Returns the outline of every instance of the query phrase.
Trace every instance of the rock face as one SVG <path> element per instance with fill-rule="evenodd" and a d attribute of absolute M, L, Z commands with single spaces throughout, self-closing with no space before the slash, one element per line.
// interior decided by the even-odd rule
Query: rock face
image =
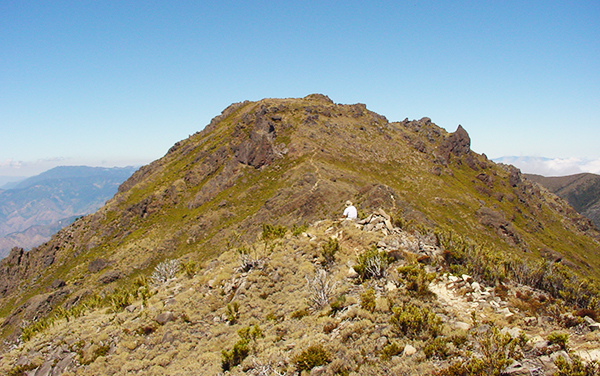
<path fill-rule="evenodd" d="M 456 131 L 448 136 L 445 141 L 442 142 L 438 149 L 440 153 L 444 160 L 448 161 L 451 154 L 457 157 L 459 157 L 467 154 L 471 151 L 470 148 L 471 141 L 469 136 L 465 129 L 460 125 L 459 125 Z"/>
<path fill-rule="evenodd" d="M 527 251 L 529 257 L 539 257 L 539 249 L 552 249 L 585 273 L 595 276 L 599 274 L 598 245 L 591 237 L 598 231 L 588 226 L 562 201 L 520 178 L 520 172 L 512 167 L 496 165 L 470 149 L 470 137 L 461 126 L 451 135 L 426 118 L 393 122 L 371 111 L 363 104 L 335 104 L 324 95 L 311 95 L 304 98 L 288 99 L 271 99 L 233 104 L 212 120 L 205 129 L 174 145 L 165 156 L 138 170 L 120 186 L 117 194 L 95 213 L 81 218 L 59 232 L 48 242 L 27 252 L 16 249 L 0 263 L 0 306 L 7 307 L 5 320 L 0 326 L 3 338 L 15 339 L 18 335 L 14 330 L 27 315 L 26 308 L 33 306 L 32 295 L 47 303 L 51 309 L 70 308 L 86 296 L 100 296 L 130 288 L 163 260 L 174 258 L 202 263 L 215 259 L 227 249 L 254 242 L 265 224 L 277 224 L 291 228 L 318 221 L 340 218 L 346 200 L 352 200 L 360 213 L 378 213 L 363 225 L 372 228 L 364 234 L 387 233 L 379 248 L 392 252 L 399 247 L 413 247 L 422 260 L 432 257 L 433 251 L 408 235 L 395 232 L 396 227 L 452 232 L 466 238 L 482 239 L 499 252 L 521 256 Z M 52 285 L 55 280 L 64 280 L 64 286 Z"/>

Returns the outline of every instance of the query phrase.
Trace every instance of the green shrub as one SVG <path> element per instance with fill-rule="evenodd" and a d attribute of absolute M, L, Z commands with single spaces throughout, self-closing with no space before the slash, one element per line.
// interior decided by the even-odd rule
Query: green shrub
<path fill-rule="evenodd" d="M 384 360 L 388 360 L 392 358 L 392 357 L 402 353 L 404 348 L 404 347 L 400 345 L 395 342 L 391 342 L 382 349 L 381 354 L 381 359 Z"/>
<path fill-rule="evenodd" d="M 574 354 L 570 354 L 570 361 L 566 360 L 564 357 L 560 356 L 554 361 L 555 366 L 559 369 L 552 375 L 557 376 L 595 376 L 600 375 L 600 366 L 597 361 L 592 361 L 586 364 L 583 363 L 580 357 Z"/>
<path fill-rule="evenodd" d="M 238 335 L 241 337 L 239 338 L 255 341 L 259 338 L 263 336 L 262 331 L 258 325 L 254 325 L 252 326 L 244 327 L 238 330 Z"/>
<path fill-rule="evenodd" d="M 231 325 L 236 323 L 239 317 L 239 303 L 236 301 L 226 305 L 227 310 L 226 315 L 227 313 L 227 320 L 229 323 Z"/>
<path fill-rule="evenodd" d="M 261 238 L 264 243 L 266 251 L 272 251 L 275 246 L 273 243 L 274 241 L 283 237 L 287 231 L 287 227 L 279 225 L 262 224 L 262 231 Z"/>
<path fill-rule="evenodd" d="M 427 296 L 432 294 L 429 288 L 429 284 L 435 277 L 435 273 L 427 273 L 422 265 L 418 264 L 410 264 L 398 268 L 397 271 L 400 277 L 399 282 L 403 284 L 408 291 L 413 293 L 418 296 Z"/>
<path fill-rule="evenodd" d="M 330 316 L 334 316 L 345 307 L 346 299 L 346 295 L 344 294 L 340 294 L 334 301 L 330 303 L 330 307 L 331 309 L 329 313 Z"/>
<path fill-rule="evenodd" d="M 193 278 L 196 274 L 198 268 L 195 262 L 191 260 L 184 263 L 182 263 L 183 270 L 185 271 L 187 277 L 189 278 Z"/>
<path fill-rule="evenodd" d="M 294 358 L 294 362 L 297 368 L 300 372 L 305 371 L 309 371 L 315 367 L 324 365 L 330 362 L 332 358 L 330 353 L 327 351 L 320 344 L 311 346 L 298 355 Z"/>
<path fill-rule="evenodd" d="M 239 339 L 234 345 L 231 350 L 222 350 L 222 367 L 223 371 L 227 371 L 234 367 L 238 365 L 248 356 L 250 351 L 249 344 L 249 340 L 245 339 Z"/>
<path fill-rule="evenodd" d="M 308 226 L 306 224 L 300 225 L 296 225 L 295 223 L 292 228 L 292 235 L 297 237 L 303 233 L 308 229 Z"/>
<path fill-rule="evenodd" d="M 481 375 L 500 376 L 502 372 L 507 366 L 511 364 L 512 360 L 519 357 L 518 346 L 523 344 L 523 338 L 513 338 L 508 334 L 502 334 L 497 328 L 493 327 L 491 329 L 482 333 L 476 338 L 479 349 L 480 357 L 476 357 L 470 352 L 466 353 L 465 359 L 455 362 L 445 369 L 439 371 L 435 374 L 441 376 L 472 376 Z"/>
<path fill-rule="evenodd" d="M 547 339 L 550 344 L 554 344 L 559 345 L 562 349 L 566 351 L 567 349 L 567 345 L 569 337 L 569 335 L 565 333 L 553 332 L 548 335 Z"/>
<path fill-rule="evenodd" d="M 451 353 L 450 349 L 448 346 L 449 340 L 445 337 L 440 336 L 429 340 L 423 349 L 425 355 L 428 359 L 433 358 L 446 359 Z"/>
<path fill-rule="evenodd" d="M 393 313 L 390 319 L 390 322 L 398 333 L 409 338 L 414 338 L 436 336 L 440 334 L 442 329 L 442 325 L 441 321 L 432 311 L 425 307 L 421 308 L 410 304 L 404 304 L 403 306 L 393 308 Z"/>
<path fill-rule="evenodd" d="M 328 242 L 322 246 L 321 254 L 324 260 L 323 264 L 326 266 L 332 264 L 335 260 L 335 255 L 340 249 L 339 241 L 335 238 L 329 238 Z"/>
<path fill-rule="evenodd" d="M 372 313 L 375 311 L 376 305 L 376 298 L 374 289 L 370 288 L 366 290 L 361 294 L 360 295 L 360 307 Z"/>
<path fill-rule="evenodd" d="M 223 371 L 227 371 L 238 365 L 249 355 L 251 342 L 256 341 L 258 338 L 263 336 L 262 331 L 257 324 L 251 327 L 245 327 L 238 330 L 238 335 L 240 338 L 234 345 L 231 350 L 222 350 L 221 354 L 222 356 L 222 367 Z"/>

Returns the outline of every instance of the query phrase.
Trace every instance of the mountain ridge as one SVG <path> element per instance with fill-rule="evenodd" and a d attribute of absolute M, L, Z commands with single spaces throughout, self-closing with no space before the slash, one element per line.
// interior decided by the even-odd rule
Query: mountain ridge
<path fill-rule="evenodd" d="M 589 173 L 582 173 L 561 177 L 548 177 L 532 174 L 524 175 L 530 180 L 539 183 L 571 204 L 575 210 L 592 221 L 596 226 L 600 228 L 600 175 Z"/>
<path fill-rule="evenodd" d="M 481 248 L 501 261 L 488 263 L 476 277 L 497 283 L 502 277 L 493 273 L 493 268 L 510 268 L 510 259 L 559 267 L 586 281 L 579 286 L 593 292 L 600 268 L 598 230 L 561 199 L 525 179 L 517 168 L 495 163 L 470 150 L 470 135 L 460 126 L 450 134 L 426 118 L 390 123 L 385 117 L 368 110 L 364 104 L 340 105 L 321 94 L 297 99 L 271 99 L 233 104 L 217 115 L 205 129 L 175 144 L 162 158 L 142 167 L 120 186 L 116 195 L 95 213 L 82 217 L 44 244 L 28 252 L 14 250 L 0 265 L 0 294 L 3 336 L 13 342 L 23 337 L 23 322 L 40 322 L 52 312 L 75 309 L 88 299 L 116 299 L 115 294 L 146 278 L 165 260 L 176 259 L 184 265 L 200 264 L 218 275 L 214 265 L 221 256 L 229 258 L 254 243 L 269 223 L 294 229 L 321 221 L 334 221 L 339 217 L 348 198 L 356 203 L 361 219 L 380 209 L 391 214 L 390 223 L 426 238 L 434 246 L 460 249 L 451 262 L 464 264 L 460 268 L 473 268 Z M 349 258 L 376 244 L 356 234 L 355 249 L 345 256 Z M 593 294 L 587 291 L 567 302 L 582 308 L 590 306 Z M 223 310 L 233 299 L 218 299 L 213 302 Z M 210 275 L 205 275 L 200 283 L 208 283 Z M 564 292 L 578 291 L 563 286 Z M 268 249 L 268 236 L 263 242 Z"/>

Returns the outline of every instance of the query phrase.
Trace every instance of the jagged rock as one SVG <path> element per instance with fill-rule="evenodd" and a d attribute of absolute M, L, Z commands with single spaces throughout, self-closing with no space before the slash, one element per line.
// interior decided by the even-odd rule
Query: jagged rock
<path fill-rule="evenodd" d="M 521 329 L 517 327 L 511 328 L 506 327 L 501 330 L 501 333 L 505 334 L 509 334 L 512 338 L 518 338 L 521 332 Z"/>
<path fill-rule="evenodd" d="M 51 376 L 53 365 L 54 362 L 51 360 L 52 361 L 47 361 L 35 372 L 35 376 Z"/>
<path fill-rule="evenodd" d="M 466 154 L 470 152 L 470 138 L 468 134 L 460 124 L 456 131 L 448 136 L 438 147 L 438 152 L 441 158 L 447 163 L 449 160 L 451 154 L 459 157 Z"/>
<path fill-rule="evenodd" d="M 326 369 L 324 366 L 319 366 L 312 368 L 310 372 L 310 376 L 321 376 L 325 375 Z"/>
<path fill-rule="evenodd" d="M 505 219 L 502 213 L 486 207 L 482 207 L 475 213 L 479 218 L 481 224 L 492 228 L 511 245 L 517 245 L 523 242 L 522 241 L 521 237 L 510 222 Z"/>

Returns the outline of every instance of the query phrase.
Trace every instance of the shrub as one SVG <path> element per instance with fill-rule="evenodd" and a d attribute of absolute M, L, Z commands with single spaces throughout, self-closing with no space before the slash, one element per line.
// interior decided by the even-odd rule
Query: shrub
<path fill-rule="evenodd" d="M 433 357 L 441 359 L 445 359 L 452 354 L 448 346 L 448 339 L 444 337 L 436 337 L 428 341 L 423 349 L 425 355 L 428 359 Z"/>
<path fill-rule="evenodd" d="M 234 345 L 231 350 L 222 350 L 221 354 L 222 356 L 222 367 L 223 371 L 227 371 L 238 365 L 249 355 L 251 342 L 255 341 L 260 337 L 262 337 L 262 330 L 256 325 L 249 327 L 245 327 L 238 330 L 238 335 L 240 338 Z"/>
<path fill-rule="evenodd" d="M 172 259 L 174 260 L 167 260 L 160 263 L 156 266 L 154 271 L 151 277 L 152 281 L 157 285 L 160 285 L 164 283 L 168 280 L 174 278 L 180 269 L 180 264 L 179 260 Z"/>
<path fill-rule="evenodd" d="M 292 235 L 297 237 L 303 233 L 308 229 L 308 226 L 306 224 L 300 225 L 296 225 L 295 223 L 292 228 Z"/>
<path fill-rule="evenodd" d="M 398 268 L 397 271 L 400 277 L 399 281 L 403 284 L 408 291 L 413 293 L 418 296 L 426 296 L 432 294 L 429 289 L 429 283 L 435 278 L 435 274 L 431 273 L 426 273 L 422 265 L 416 264 L 410 264 Z"/>
<path fill-rule="evenodd" d="M 222 367 L 223 371 L 227 371 L 236 366 L 240 364 L 249 354 L 249 340 L 241 338 L 236 342 L 231 350 L 222 350 Z"/>
<path fill-rule="evenodd" d="M 393 308 L 393 313 L 390 319 L 390 322 L 396 330 L 396 331 L 405 336 L 411 338 L 417 338 L 421 336 L 436 336 L 440 334 L 442 327 L 441 321 L 432 311 L 425 307 L 421 308 L 413 305 L 405 304 L 401 307 L 397 307 Z"/>
<path fill-rule="evenodd" d="M 266 264 L 266 259 L 263 255 L 263 252 L 259 252 L 256 248 L 241 247 L 237 249 L 239 256 L 239 262 L 240 266 L 236 269 L 241 272 L 248 272 L 253 269 L 261 270 Z"/>
<path fill-rule="evenodd" d="M 326 266 L 332 264 L 335 260 L 335 253 L 340 250 L 340 246 L 338 240 L 335 238 L 329 238 L 328 242 L 322 246 L 321 254 L 324 260 L 323 264 Z"/>
<path fill-rule="evenodd" d="M 301 309 L 294 312 L 290 315 L 291 318 L 296 319 L 300 319 L 304 317 L 309 315 L 309 314 L 308 310 L 304 309 Z"/>
<path fill-rule="evenodd" d="M 331 309 L 329 313 L 330 316 L 334 316 L 345 307 L 346 299 L 346 295 L 344 294 L 340 294 L 334 301 L 330 303 L 330 307 Z"/>
<path fill-rule="evenodd" d="M 328 277 L 327 272 L 322 269 L 318 269 L 314 277 L 310 279 L 306 276 L 307 285 L 310 295 L 309 299 L 312 307 L 316 309 L 319 309 L 328 304 L 331 297 L 337 284 L 332 279 Z"/>
<path fill-rule="evenodd" d="M 358 256 L 357 260 L 357 264 L 353 266 L 354 270 L 358 273 L 361 281 L 373 278 L 377 280 L 386 276 L 386 270 L 389 263 L 389 257 L 385 251 L 379 251 L 375 245 L 371 249 Z"/>
<path fill-rule="evenodd" d="M 469 353 L 467 358 L 453 363 L 447 368 L 435 373 L 439 376 L 467 376 L 484 375 L 499 376 L 506 367 L 511 363 L 513 358 L 518 358 L 517 346 L 523 344 L 523 338 L 513 338 L 508 334 L 502 334 L 497 328 L 493 327 L 485 332 L 481 333 L 477 340 L 477 344 L 479 348 L 480 357 L 473 356 L 473 353 Z"/>
<path fill-rule="evenodd" d="M 230 325 L 232 325 L 236 323 L 239 317 L 239 303 L 236 301 L 226 305 L 227 311 L 227 320 Z"/>
<path fill-rule="evenodd" d="M 132 303 L 132 294 L 128 290 L 124 289 L 118 289 L 114 292 L 108 296 L 108 298 L 110 305 L 110 311 L 115 313 L 121 311 Z"/>
<path fill-rule="evenodd" d="M 360 307 L 372 313 L 375 311 L 376 305 L 376 298 L 374 289 L 370 288 L 366 290 L 360 295 Z"/>
<path fill-rule="evenodd" d="M 332 357 L 329 352 L 328 352 L 320 345 L 314 345 L 309 347 L 301 353 L 294 358 L 294 362 L 297 368 L 300 372 L 305 371 L 310 371 L 315 367 L 324 365 L 330 362 Z"/>
<path fill-rule="evenodd" d="M 183 263 L 182 266 L 188 278 L 193 278 L 196 274 L 198 268 L 195 262 L 191 260 L 190 261 Z"/>
<path fill-rule="evenodd" d="M 391 342 L 382 349 L 381 355 L 381 359 L 384 360 L 388 360 L 392 358 L 392 357 L 402 353 L 404 348 L 404 347 L 399 345 L 395 342 Z"/>
<path fill-rule="evenodd" d="M 559 369 L 552 375 L 557 376 L 595 376 L 600 375 L 600 366 L 597 361 L 592 361 L 586 364 L 583 363 L 580 357 L 574 354 L 570 354 L 571 361 L 567 361 L 564 357 L 560 356 L 554 361 L 555 366 Z"/>
<path fill-rule="evenodd" d="M 261 238 L 264 243 L 265 247 L 265 251 L 272 251 L 275 246 L 274 241 L 283 237 L 287 231 L 287 227 L 279 225 L 262 224 L 262 231 Z"/>
<path fill-rule="evenodd" d="M 565 333 L 553 332 L 548 335 L 547 339 L 550 344 L 554 344 L 559 345 L 562 349 L 566 351 L 567 349 L 567 345 L 569 337 L 569 335 Z"/>

